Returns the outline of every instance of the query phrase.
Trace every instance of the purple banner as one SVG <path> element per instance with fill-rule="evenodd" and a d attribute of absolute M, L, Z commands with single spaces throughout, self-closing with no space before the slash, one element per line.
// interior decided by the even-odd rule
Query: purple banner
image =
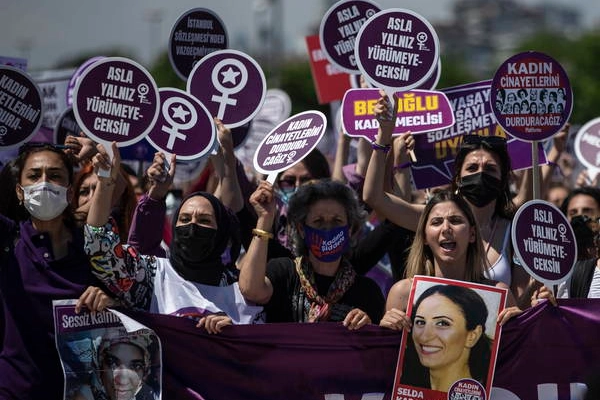
<path fill-rule="evenodd" d="M 543 282 L 550 287 L 567 280 L 571 274 L 573 266 L 577 258 L 577 249 L 575 236 L 569 221 L 563 213 L 553 204 L 542 200 L 532 200 L 521 206 L 515 215 L 513 220 L 511 236 L 513 245 L 516 255 L 530 275 Z"/>
<path fill-rule="evenodd" d="M 365 0 L 338 1 L 329 9 L 322 19 L 320 27 L 319 36 L 321 47 L 328 60 L 345 72 L 352 74 L 359 72 L 355 57 L 355 42 L 356 36 L 364 23 L 381 9 L 376 3 Z"/>
<path fill-rule="evenodd" d="M 575 138 L 574 145 L 574 149 L 578 160 L 588 168 L 595 170 L 600 169 L 600 117 L 587 122 L 587 123 L 579 129 Z"/>
<path fill-rule="evenodd" d="M 437 65 L 439 56 L 439 42 L 436 32 L 428 21 L 421 16 L 409 10 L 396 8 L 384 10 L 376 14 L 363 24 L 356 39 L 356 60 L 360 70 L 368 81 L 375 87 L 394 89 L 404 91 L 418 87 L 430 77 Z"/>
<path fill-rule="evenodd" d="M 530 51 L 517 54 L 506 60 L 498 69 L 492 81 L 491 100 L 494 113 L 499 124 L 511 135 L 526 141 L 540 141 L 550 138 L 560 130 L 569 119 L 573 105 L 573 96 L 568 77 L 565 71 L 557 61 L 542 53 Z"/>
<path fill-rule="evenodd" d="M 291 398 L 311 400 L 336 399 L 357 400 L 366 399 L 377 400 L 390 399 L 401 338 L 400 333 L 371 325 L 357 331 L 349 331 L 340 324 L 329 323 L 307 324 L 269 324 L 226 327 L 220 335 L 210 335 L 195 326 L 194 322 L 183 318 L 128 312 L 130 316 L 152 329 L 160 337 L 163 350 L 163 398 L 184 400 L 211 399 L 235 399 L 287 400 Z M 600 368 L 600 301 L 595 299 L 561 299 L 557 308 L 545 302 L 508 322 L 502 330 L 491 398 L 517 400 L 582 399 L 588 376 Z M 556 363 L 568 362 L 568 369 Z"/>
<path fill-rule="evenodd" d="M 456 123 L 450 128 L 421 135 L 415 135 L 415 152 L 417 159 L 411 166 L 413 181 L 417 189 L 423 189 L 450 184 L 454 169 L 454 159 L 458 151 L 464 134 L 476 134 L 484 136 L 502 136 L 508 139 L 507 145 L 513 171 L 532 167 L 531 143 L 518 140 L 508 136 L 496 122 L 490 103 L 490 80 L 441 89 L 448 98 L 452 107 Z M 540 166 L 546 162 L 545 154 L 541 144 L 538 144 L 538 157 Z"/>
<path fill-rule="evenodd" d="M 171 32 L 169 40 L 169 59 L 174 70 L 181 79 L 187 80 L 196 63 L 206 55 L 215 51 L 228 48 L 228 38 L 225 26 L 217 14 L 210 10 L 202 8 L 196 8 L 188 11 L 181 15 L 174 25 Z"/>
<path fill-rule="evenodd" d="M 315 148 L 325 133 L 327 122 L 325 115 L 318 111 L 311 110 L 300 113 L 293 116 L 282 122 L 269 133 L 258 146 L 254 155 L 253 163 L 256 171 L 265 174 L 270 174 L 279 172 L 292 166 L 300 161 Z"/>
<path fill-rule="evenodd" d="M 410 91 L 396 93 L 398 100 L 396 105 L 398 110 L 394 134 L 402 134 L 407 132 L 418 133 L 427 132 L 447 128 L 453 125 L 455 121 L 451 105 L 444 93 L 440 92 L 414 89 Z M 375 106 L 380 95 L 378 89 L 351 89 L 346 92 L 342 104 L 342 122 L 347 135 L 353 137 L 363 137 L 370 141 L 374 140 L 378 130 L 379 124 L 373 113 Z"/>
<path fill-rule="evenodd" d="M 195 97 L 184 91 L 174 88 L 160 88 L 161 109 L 158 120 L 146 138 L 157 150 L 170 154 L 176 154 L 179 160 L 193 160 L 208 155 L 218 145 L 215 125 L 208 111 Z"/>
<path fill-rule="evenodd" d="M 102 58 L 86 69 L 78 80 L 74 93 L 73 108 L 78 124 L 89 137 L 100 142 L 109 142 L 116 141 L 120 147 L 130 145 L 144 138 L 154 125 L 158 117 L 159 109 L 159 93 L 153 78 L 146 69 L 137 63 L 126 58 L 116 57 Z"/>
<path fill-rule="evenodd" d="M 15 147 L 26 141 L 38 130 L 41 125 L 42 119 L 42 98 L 40 90 L 33 80 L 24 72 L 17 68 L 0 65 L 0 147 L 4 148 Z"/>
<path fill-rule="evenodd" d="M 211 53 L 196 64 L 187 81 L 187 91 L 198 99 L 208 110 L 211 116 L 215 116 L 222 120 L 224 124 L 231 128 L 243 125 L 251 121 L 261 108 L 266 95 L 266 82 L 264 74 L 260 66 L 253 58 L 242 52 L 234 50 L 223 50 Z"/>

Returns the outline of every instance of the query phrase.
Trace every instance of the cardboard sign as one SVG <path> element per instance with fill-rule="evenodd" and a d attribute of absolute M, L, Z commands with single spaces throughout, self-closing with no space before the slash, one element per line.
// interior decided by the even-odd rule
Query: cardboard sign
<path fill-rule="evenodd" d="M 208 111 L 197 99 L 186 92 L 176 88 L 159 88 L 161 108 L 157 122 L 146 138 L 150 144 L 158 150 L 170 154 L 176 154 L 179 160 L 190 160 L 197 159 L 209 154 L 218 145 L 215 125 Z"/>
<path fill-rule="evenodd" d="M 0 65 L 0 147 L 5 148 L 15 147 L 27 141 L 41 126 L 43 110 L 41 93 L 38 87 L 35 83 L 26 73 L 19 69 L 8 66 Z"/>
<path fill-rule="evenodd" d="M 325 14 L 320 24 L 319 35 L 320 46 L 330 63 L 336 66 L 346 73 L 353 74 L 358 73 L 359 69 L 355 57 L 355 42 L 357 34 L 364 23 L 371 17 L 382 9 L 375 3 L 367 0 L 349 0 L 336 2 Z"/>
<path fill-rule="evenodd" d="M 438 130 L 447 128 L 453 125 L 455 121 L 451 105 L 444 93 L 440 92 L 414 89 L 410 91 L 396 93 L 398 100 L 396 105 L 397 109 L 397 116 L 394 134 L 402 134 L 409 131 L 413 134 Z M 363 137 L 371 141 L 375 140 L 379 127 L 379 123 L 374 115 L 374 108 L 380 96 L 378 89 L 351 89 L 346 92 L 342 105 L 342 122 L 347 135 L 353 137 Z"/>
<path fill-rule="evenodd" d="M 305 37 L 308 50 L 311 73 L 319 104 L 325 104 L 342 99 L 345 93 L 351 86 L 351 76 L 333 64 L 328 61 L 320 46 L 319 39 L 317 35 Z"/>
<path fill-rule="evenodd" d="M 388 93 L 394 91 L 406 91 L 417 87 L 427 80 L 433 72 L 438 62 L 439 54 L 439 41 L 436 33 L 432 26 L 426 19 L 410 10 L 400 9 L 387 9 L 376 14 L 363 24 L 356 39 L 356 60 L 360 70 L 368 81 L 375 87 L 382 88 Z"/>
<path fill-rule="evenodd" d="M 520 207 L 513 220 L 511 232 L 513 247 L 517 256 L 524 268 L 536 279 L 543 282 L 548 286 L 561 283 L 569 278 L 577 258 L 577 249 L 575 236 L 568 219 L 558 208 L 551 203 L 541 200 L 532 200 Z"/>
<path fill-rule="evenodd" d="M 531 143 L 521 141 L 507 135 L 496 121 L 489 102 L 491 81 L 487 80 L 448 88 L 440 89 L 448 98 L 452 107 L 456 123 L 449 128 L 414 136 L 417 161 L 412 163 L 410 168 L 414 184 L 417 189 L 423 189 L 450 184 L 454 169 L 454 159 L 459 150 L 463 134 L 477 134 L 481 136 L 499 136 L 507 138 L 507 146 L 511 161 L 511 170 L 518 170 L 532 167 Z M 541 143 L 538 146 L 538 156 L 539 164 L 543 164 L 547 161 Z"/>
<path fill-rule="evenodd" d="M 575 153 L 578 160 L 589 169 L 596 172 L 600 171 L 600 117 L 591 120 L 581 127 L 575 136 L 574 147 Z"/>
<path fill-rule="evenodd" d="M 294 165 L 300 161 L 317 146 L 325 132 L 327 123 L 325 115 L 319 111 L 311 110 L 294 115 L 281 123 L 276 127 L 265 137 L 256 150 L 253 161 L 255 169 L 259 172 L 265 174 L 272 175 L 284 170 Z"/>
<path fill-rule="evenodd" d="M 215 116 L 222 120 L 224 124 L 231 128 L 243 125 L 250 121 L 259 111 L 264 101 L 266 93 L 266 82 L 264 74 L 260 66 L 253 58 L 242 52 L 234 50 L 220 50 L 209 54 L 196 64 L 187 81 L 187 91 L 197 98 L 208 110 L 211 116 Z"/>
<path fill-rule="evenodd" d="M 199 61 L 205 56 L 215 51 L 226 49 L 228 46 L 228 35 L 224 24 L 215 12 L 204 8 L 194 8 L 181 15 L 174 25 L 170 34 L 168 51 L 169 59 L 174 70 L 181 79 L 187 80 L 195 65 Z"/>
<path fill-rule="evenodd" d="M 507 133 L 525 141 L 539 141 L 547 139 L 558 133 L 570 117 L 573 105 L 573 95 L 566 72 L 557 61 L 542 53 L 530 51 L 517 54 L 511 57 L 502 64 L 496 72 L 492 82 L 491 102 L 494 114 L 498 122 Z"/>
<path fill-rule="evenodd" d="M 427 276 L 416 275 L 413 279 L 406 313 L 413 321 L 412 329 L 402 336 L 392 395 L 392 400 L 417 399 L 439 400 L 460 399 L 484 400 L 490 398 L 492 383 L 500 340 L 501 328 L 497 323 L 498 314 L 504 309 L 508 290 L 487 285 Z"/>
<path fill-rule="evenodd" d="M 108 57 L 97 61 L 85 70 L 77 82 L 74 93 L 73 108 L 77 122 L 86 135 L 99 142 L 108 142 L 116 141 L 119 147 L 130 145 L 144 138 L 153 127 L 158 117 L 159 109 L 159 93 L 153 78 L 145 68 L 131 60 L 119 57 Z"/>

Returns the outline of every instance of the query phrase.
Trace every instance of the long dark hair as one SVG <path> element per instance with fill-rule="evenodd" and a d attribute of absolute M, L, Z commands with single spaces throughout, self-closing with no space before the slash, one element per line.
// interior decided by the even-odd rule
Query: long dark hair
<path fill-rule="evenodd" d="M 482 333 L 479 339 L 471 349 L 468 362 L 469 367 L 472 377 L 487 388 L 487 381 L 491 357 L 491 340 L 485 333 L 488 310 L 484 301 L 480 295 L 472 289 L 463 286 L 438 284 L 430 287 L 421 294 L 413 307 L 411 318 L 413 325 L 416 312 L 423 300 L 435 294 L 439 294 L 447 298 L 460 308 L 466 321 L 466 329 L 471 332 L 478 326 L 482 326 Z M 411 366 L 410 370 L 406 368 L 402 372 L 401 383 L 419 387 L 430 388 L 429 370 L 420 363 L 413 342 L 410 338 L 407 342 L 407 348 L 405 354 L 405 366 Z"/>

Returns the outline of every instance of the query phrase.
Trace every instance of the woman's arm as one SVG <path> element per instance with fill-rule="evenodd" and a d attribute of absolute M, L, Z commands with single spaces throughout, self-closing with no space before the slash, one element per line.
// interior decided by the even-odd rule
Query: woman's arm
<path fill-rule="evenodd" d="M 220 145 L 217 155 L 211 157 L 218 180 L 214 195 L 221 200 L 223 204 L 229 208 L 235 213 L 239 212 L 244 205 L 244 200 L 240 186 L 238 181 L 232 134 L 230 129 L 226 127 L 220 119 L 216 118 L 214 119 L 218 132 L 218 137 Z"/>
<path fill-rule="evenodd" d="M 334 180 L 346 183 L 346 179 L 343 172 L 343 168 L 346 163 L 348 159 L 349 149 L 352 138 L 345 134 L 342 126 L 338 135 L 337 148 L 331 177 L 333 181 Z"/>
<path fill-rule="evenodd" d="M 273 220 L 275 213 L 275 203 L 272 185 L 265 181 L 262 181 L 255 192 L 250 196 L 250 202 L 255 209 L 258 217 L 255 233 L 246 254 L 243 257 L 239 264 L 240 273 L 239 280 L 239 287 L 241 292 L 246 300 L 259 304 L 267 304 L 273 295 L 273 287 L 270 281 L 266 276 L 267 254 L 269 234 L 273 224 Z"/>
<path fill-rule="evenodd" d="M 387 96 L 384 96 L 379 99 L 375 109 L 375 113 L 380 124 L 379 130 L 373 146 L 376 151 L 372 152 L 370 162 L 367 170 L 363 192 L 363 199 L 368 204 L 380 215 L 386 218 L 400 226 L 410 230 L 415 231 L 418 225 L 419 219 L 423 209 L 423 205 L 418 205 L 407 202 L 396 196 L 384 191 L 385 177 L 386 152 L 381 150 L 385 148 L 391 148 L 391 138 L 397 113 L 393 110 L 389 110 Z M 390 112 L 392 115 L 391 119 L 386 119 L 384 116 Z"/>

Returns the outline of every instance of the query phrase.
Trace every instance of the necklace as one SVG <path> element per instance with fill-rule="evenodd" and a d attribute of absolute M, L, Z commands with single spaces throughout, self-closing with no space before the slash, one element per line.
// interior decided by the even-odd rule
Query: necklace
<path fill-rule="evenodd" d="M 489 236 L 488 237 L 488 242 L 485 251 L 486 257 L 488 253 L 491 246 L 492 240 L 493 240 L 496 229 L 497 223 L 497 219 L 495 216 L 491 219 L 493 219 L 492 229 Z"/>

